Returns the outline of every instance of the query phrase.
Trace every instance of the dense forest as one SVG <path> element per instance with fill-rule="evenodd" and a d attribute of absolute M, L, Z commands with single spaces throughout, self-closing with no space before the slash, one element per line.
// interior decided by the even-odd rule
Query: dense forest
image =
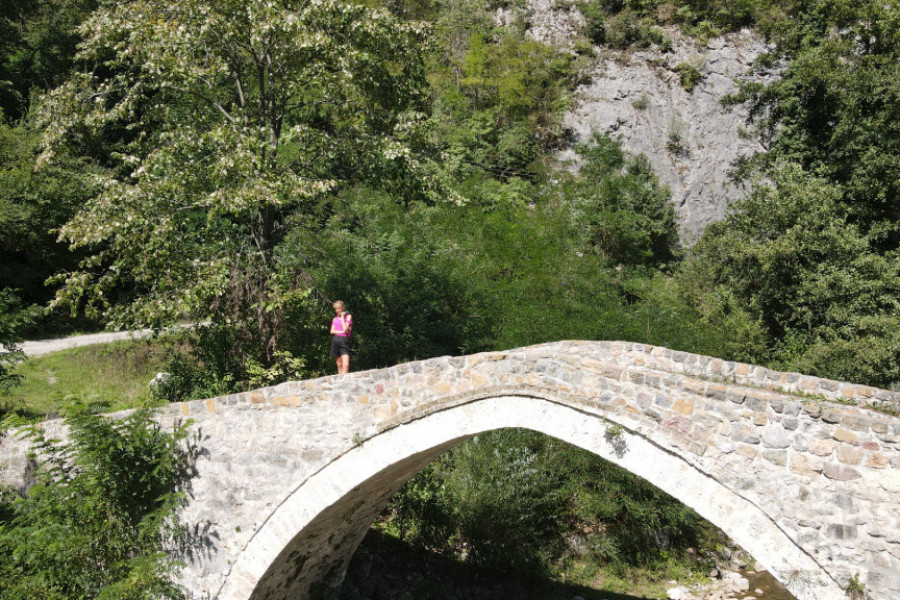
<path fill-rule="evenodd" d="M 510 348 L 559 339 L 629 340 L 888 388 L 900 381 L 900 5 L 882 0 L 673 0 L 557 0 L 558 6 L 580 10 L 585 24 L 571 52 L 529 38 L 527 18 L 498 27 L 494 12 L 524 6 L 524 0 L 175 1 L 23 0 L 0 8 L 0 345 L 0 393 L 17 384 L 18 341 L 73 330 L 199 324 L 167 346 L 170 380 L 157 402 L 202 397 L 333 372 L 325 327 L 331 302 L 342 298 L 355 317 L 353 369 L 375 368 L 434 356 Z M 725 103 L 750 106 L 748 129 L 767 149 L 733 167 L 748 192 L 690 248 L 680 242 L 674 208 L 645 156 L 630 156 L 604 131 L 577 147 L 578 169 L 557 162 L 558 151 L 572 145 L 561 120 L 583 75 L 602 48 L 666 48 L 673 29 L 700 41 L 748 27 L 772 44 L 758 66 L 779 65 L 779 77 L 770 84 L 746 84 Z M 497 540 L 487 508 L 507 505 L 511 489 L 535 490 L 518 522 L 530 524 L 503 549 L 482 545 L 470 557 L 497 568 L 546 569 L 566 553 L 559 545 L 561 527 L 607 522 L 590 552 L 605 560 L 647 565 L 708 534 L 694 517 L 610 467 L 525 432 L 501 432 L 452 453 L 415 478 L 385 513 L 390 528 L 412 522 L 401 535 L 450 552 L 454 536 Z M 45 492 L 0 503 L 0 545 L 13 558 L 0 566 L 2 582 L 37 576 L 50 597 L 143 597 L 175 593 L 163 583 L 170 568 L 160 557 L 162 534 L 112 557 L 111 581 L 131 581 L 130 595 L 97 595 L 104 584 L 92 579 L 76 592 L 40 570 L 65 556 L 29 546 L 37 519 L 54 520 Z M 148 514 L 176 506 L 184 471 L 173 465 L 143 500 Z M 495 486 L 475 499 L 453 494 L 461 479 L 490 469 L 509 474 L 509 489 Z M 99 474 L 86 484 L 88 501 L 110 514 L 128 509 L 99 499 L 105 479 Z M 123 575 L 123 560 L 144 556 L 142 577 Z M 146 420 L 145 444 L 166 445 Z M 525 456 L 537 466 L 525 473 L 515 471 Z M 92 424 L 84 413 L 71 408 L 73 422 Z M 0 586 L 0 596 L 14 598 L 24 591 Z M 514 483 L 538 473 L 534 486 Z"/>

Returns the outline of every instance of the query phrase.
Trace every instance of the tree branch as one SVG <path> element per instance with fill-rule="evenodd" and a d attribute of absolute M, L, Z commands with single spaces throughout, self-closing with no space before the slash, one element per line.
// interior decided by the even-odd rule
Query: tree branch
<path fill-rule="evenodd" d="M 202 94 L 190 89 L 168 84 L 162 84 L 161 87 L 179 91 L 193 96 L 201 100 L 218 109 L 231 123 L 235 123 L 236 119 L 218 102 Z"/>

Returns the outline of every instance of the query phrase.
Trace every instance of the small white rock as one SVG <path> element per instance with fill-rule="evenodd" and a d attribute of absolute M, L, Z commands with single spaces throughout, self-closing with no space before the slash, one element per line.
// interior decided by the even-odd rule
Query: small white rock
<path fill-rule="evenodd" d="M 686 600 L 688 592 L 687 588 L 681 586 L 667 589 L 667 595 L 669 600 Z"/>

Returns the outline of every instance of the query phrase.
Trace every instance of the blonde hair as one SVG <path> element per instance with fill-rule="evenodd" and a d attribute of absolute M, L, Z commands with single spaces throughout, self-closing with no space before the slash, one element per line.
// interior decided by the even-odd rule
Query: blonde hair
<path fill-rule="evenodd" d="M 342 300 L 336 300 L 333 304 L 334 307 L 339 307 L 341 311 L 345 310 L 345 306 Z"/>

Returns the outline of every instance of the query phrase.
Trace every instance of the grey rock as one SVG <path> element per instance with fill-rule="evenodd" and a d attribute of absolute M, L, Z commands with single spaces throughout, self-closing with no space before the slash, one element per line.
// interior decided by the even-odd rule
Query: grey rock
<path fill-rule="evenodd" d="M 765 83 L 773 79 L 773 74 L 750 74 L 750 63 L 768 49 L 763 41 L 746 31 L 713 40 L 703 48 L 673 28 L 665 31 L 674 41 L 672 51 L 665 53 L 658 49 L 615 52 L 605 48 L 590 74 L 590 81 L 576 91 L 572 108 L 564 119 L 564 125 L 573 132 L 578 142 L 589 142 L 593 133 L 607 133 L 619 138 L 626 152 L 646 155 L 661 181 L 670 187 L 682 234 L 688 244 L 695 239 L 709 223 L 723 218 L 729 202 L 743 196 L 746 191 L 729 179 L 729 173 L 737 159 L 749 156 L 764 149 L 746 125 L 747 109 L 739 106 L 726 110 L 721 104 L 722 97 L 737 91 L 738 80 L 751 80 Z M 691 92 L 683 89 L 674 68 L 682 62 L 697 66 L 703 78 Z M 577 169 L 577 157 L 572 149 L 561 153 L 560 158 L 569 161 Z"/>

